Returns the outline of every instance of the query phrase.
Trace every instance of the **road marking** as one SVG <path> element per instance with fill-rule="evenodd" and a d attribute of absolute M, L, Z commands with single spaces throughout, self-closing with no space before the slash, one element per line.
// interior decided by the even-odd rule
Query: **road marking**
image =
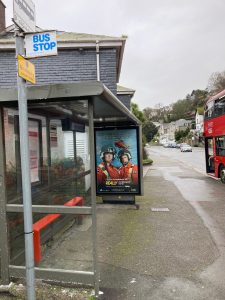
<path fill-rule="evenodd" d="M 151 208 L 151 211 L 154 212 L 166 212 L 170 211 L 169 208 Z"/>

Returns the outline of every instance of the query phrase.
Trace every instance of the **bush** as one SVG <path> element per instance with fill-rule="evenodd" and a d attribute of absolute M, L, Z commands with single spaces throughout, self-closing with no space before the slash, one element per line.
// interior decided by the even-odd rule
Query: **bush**
<path fill-rule="evenodd" d="M 143 161 L 143 165 L 151 165 L 153 162 L 153 160 L 149 158 L 148 159 L 144 159 Z"/>

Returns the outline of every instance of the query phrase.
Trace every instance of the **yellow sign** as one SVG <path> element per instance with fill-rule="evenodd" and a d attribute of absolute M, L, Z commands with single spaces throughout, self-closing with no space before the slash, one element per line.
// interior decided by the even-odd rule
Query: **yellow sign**
<path fill-rule="evenodd" d="M 20 55 L 17 56 L 18 62 L 18 75 L 24 79 L 34 84 L 36 83 L 35 70 L 35 65 L 31 63 L 22 56 Z"/>

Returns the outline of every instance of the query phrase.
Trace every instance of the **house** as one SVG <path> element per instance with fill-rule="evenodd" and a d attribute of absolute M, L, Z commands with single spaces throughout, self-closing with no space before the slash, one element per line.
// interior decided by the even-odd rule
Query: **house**
<path fill-rule="evenodd" d="M 58 56 L 34 58 L 29 60 L 36 66 L 36 85 L 82 81 L 87 81 L 96 80 L 100 81 L 115 95 L 117 95 L 117 84 L 119 81 L 123 57 L 124 49 L 126 41 L 126 37 L 114 37 L 81 33 L 57 31 Z M 14 24 L 6 28 L 5 23 L 5 5 L 0 1 L 0 14 L 1 18 L 0 29 L 0 86 L 4 88 L 8 88 L 16 86 L 17 76 L 15 53 Z M 43 30 L 39 27 L 36 27 L 37 32 Z M 121 90 L 119 94 L 121 97 Z"/>
<path fill-rule="evenodd" d="M 202 143 L 204 139 L 203 135 L 204 127 L 204 107 L 199 107 L 196 109 L 195 122 L 195 127 L 192 131 L 193 135 L 193 145 L 198 146 Z"/>
<path fill-rule="evenodd" d="M 178 119 L 180 120 L 175 121 L 175 130 L 177 131 L 186 130 L 187 128 L 191 128 L 192 121 L 190 120 L 182 119 Z"/>
<path fill-rule="evenodd" d="M 175 132 L 177 131 L 186 130 L 187 128 L 191 128 L 192 121 L 191 120 L 179 119 L 179 120 L 168 123 L 161 123 L 158 133 L 159 133 L 159 139 L 160 141 L 164 141 L 166 142 L 175 140 Z"/>
<path fill-rule="evenodd" d="M 203 129 L 204 115 L 204 108 L 202 107 L 198 107 L 196 111 L 195 120 L 196 127 L 196 131 L 200 133 L 200 132 L 203 133 Z"/>
<path fill-rule="evenodd" d="M 135 91 L 135 90 L 125 87 L 122 86 L 117 84 L 117 96 L 128 109 L 131 109 L 131 100 L 134 95 Z"/>

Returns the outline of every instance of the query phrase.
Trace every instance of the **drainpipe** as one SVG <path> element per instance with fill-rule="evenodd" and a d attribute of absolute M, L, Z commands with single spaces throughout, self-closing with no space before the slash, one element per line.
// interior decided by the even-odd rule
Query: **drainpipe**
<path fill-rule="evenodd" d="M 100 41 L 96 40 L 96 56 L 97 70 L 97 81 L 100 81 L 100 62 L 99 57 L 100 59 L 99 55 L 100 56 L 99 46 L 99 42 Z"/>

